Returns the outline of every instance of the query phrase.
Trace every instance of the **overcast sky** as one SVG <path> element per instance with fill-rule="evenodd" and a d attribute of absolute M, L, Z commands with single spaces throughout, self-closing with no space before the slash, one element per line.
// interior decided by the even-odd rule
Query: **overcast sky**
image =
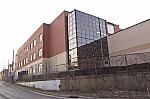
<path fill-rule="evenodd" d="M 122 29 L 130 26 L 150 18 L 150 4 L 149 0 L 0 0 L 0 52 L 0 70 L 7 66 L 8 60 L 12 61 L 12 50 L 15 49 L 15 53 L 19 47 L 23 44 L 42 23 L 51 23 L 63 10 L 72 11 L 73 9 L 77 9 L 87 13 L 92 14 L 101 18 L 105 19 L 110 22 L 118 24 Z"/>

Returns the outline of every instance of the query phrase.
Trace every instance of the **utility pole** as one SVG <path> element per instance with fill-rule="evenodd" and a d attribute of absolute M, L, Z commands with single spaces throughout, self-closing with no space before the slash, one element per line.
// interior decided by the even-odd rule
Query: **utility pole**
<path fill-rule="evenodd" d="M 14 70 L 14 51 L 13 49 L 13 53 L 12 64 L 12 70 Z"/>
<path fill-rule="evenodd" d="M 12 62 L 11 71 L 11 75 L 12 83 L 14 83 L 14 50 L 13 48 L 13 53 Z"/>

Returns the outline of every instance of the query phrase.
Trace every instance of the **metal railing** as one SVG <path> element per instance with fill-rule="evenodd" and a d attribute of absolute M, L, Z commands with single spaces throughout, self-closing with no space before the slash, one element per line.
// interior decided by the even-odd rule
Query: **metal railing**
<path fill-rule="evenodd" d="M 43 64 L 43 68 L 41 72 L 40 73 L 36 72 L 31 74 L 26 74 L 22 76 L 19 80 L 20 81 L 25 81 L 29 82 L 33 81 L 50 80 L 60 79 L 62 83 L 61 85 L 61 89 L 64 90 L 71 91 L 76 90 L 74 91 L 87 89 L 90 93 L 99 92 L 102 90 L 113 92 L 117 90 L 137 90 L 135 91 L 144 90 L 149 91 L 150 87 L 150 78 L 149 80 L 150 74 L 150 52 L 146 52 L 148 53 L 137 53 L 124 55 L 109 57 L 101 59 L 83 59 L 77 62 L 79 62 L 78 68 L 74 69 L 67 69 L 66 67 L 70 67 L 69 65 L 65 64 L 56 65 L 52 65 L 47 63 Z M 61 67 L 65 67 L 66 69 L 65 69 Z"/>

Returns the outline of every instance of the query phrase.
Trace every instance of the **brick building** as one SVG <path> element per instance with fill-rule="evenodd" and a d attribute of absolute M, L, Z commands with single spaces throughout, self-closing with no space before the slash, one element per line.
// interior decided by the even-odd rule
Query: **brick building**
<path fill-rule="evenodd" d="M 42 73 L 46 71 L 49 72 L 56 72 L 65 71 L 69 69 L 77 68 L 82 68 L 85 63 L 85 62 L 82 61 L 85 60 L 93 58 L 98 59 L 100 62 L 103 58 L 107 58 L 109 56 L 107 40 L 107 35 L 120 31 L 119 26 L 100 18 L 83 12 L 76 10 L 74 10 L 70 12 L 66 11 L 63 11 L 53 22 L 49 24 L 43 23 L 31 36 L 18 50 L 16 56 L 16 74 L 17 76 L 18 72 L 27 71 L 29 75 L 30 74 L 34 74 L 37 75 Z"/>

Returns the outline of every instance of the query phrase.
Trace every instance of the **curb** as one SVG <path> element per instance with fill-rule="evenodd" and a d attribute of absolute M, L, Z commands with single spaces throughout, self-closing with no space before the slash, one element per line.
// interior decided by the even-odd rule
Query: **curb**
<path fill-rule="evenodd" d="M 67 97 L 63 97 L 53 94 L 54 95 L 52 95 L 38 91 L 34 91 L 28 88 L 25 88 L 26 86 L 25 87 L 21 86 L 15 84 L 15 87 L 25 90 L 26 90 L 35 94 L 46 96 L 55 97 L 53 98 L 58 98 L 62 99 L 63 98 L 63 99 Z"/>
<path fill-rule="evenodd" d="M 94 97 L 78 96 L 78 95 L 73 95 L 72 97 L 71 95 L 61 95 L 60 96 L 56 94 L 52 94 L 51 95 L 45 92 L 45 93 L 40 91 L 38 91 L 38 89 L 37 89 L 33 91 L 32 89 L 29 89 L 29 88 L 24 88 L 28 86 L 19 85 L 19 84 L 13 84 L 14 85 L 14 87 L 20 88 L 39 95 L 43 95 L 43 96 L 49 96 L 49 97 L 60 98 L 60 99 L 64 99 L 64 98 L 67 99 L 68 98 L 69 99 L 70 98 L 70 99 L 74 99 L 73 97 L 78 96 L 79 98 L 78 99 L 82 99 L 83 98 L 83 99 L 95 99 Z M 101 98 L 96 98 L 96 99 L 101 99 Z M 7 84 L 11 84 L 11 83 L 7 83 Z M 37 90 L 37 91 L 36 91 Z"/>

